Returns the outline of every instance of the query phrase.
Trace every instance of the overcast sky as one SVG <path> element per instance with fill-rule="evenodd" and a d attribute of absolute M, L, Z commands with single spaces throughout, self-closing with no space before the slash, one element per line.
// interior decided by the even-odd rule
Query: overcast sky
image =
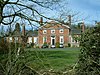
<path fill-rule="evenodd" d="M 99 19 L 100 15 L 100 0 L 68 0 L 68 1 L 70 8 L 74 11 L 78 11 L 82 14 L 83 20 L 86 16 L 88 18 L 84 20 L 88 23 L 93 23 L 95 20 L 100 21 L 100 17 Z M 66 1 L 67 1 L 67 0 L 66 0 Z"/>

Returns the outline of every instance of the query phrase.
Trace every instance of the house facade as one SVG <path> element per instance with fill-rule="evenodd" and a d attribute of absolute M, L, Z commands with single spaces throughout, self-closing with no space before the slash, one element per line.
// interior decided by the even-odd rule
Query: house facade
<path fill-rule="evenodd" d="M 71 30 L 71 34 L 69 36 L 69 42 L 72 48 L 73 47 L 79 47 L 80 44 L 81 32 L 80 30 Z M 78 31 L 78 32 L 77 33 L 77 31 Z"/>
<path fill-rule="evenodd" d="M 38 37 L 37 39 L 37 34 L 33 33 L 33 31 L 28 31 L 25 29 L 25 25 L 23 25 L 22 28 L 22 32 L 14 30 L 12 33 L 12 35 L 8 36 L 6 36 L 7 43 L 8 42 L 19 43 L 23 43 L 24 42 L 28 44 L 35 43 L 37 44 L 38 42 L 37 43 Z M 22 40 L 26 40 L 26 42 L 24 41 Z M 16 28 L 15 27 L 15 29 L 16 29 Z"/>
<path fill-rule="evenodd" d="M 85 29 L 85 25 L 84 22 L 79 23 L 82 24 L 80 26 L 82 27 L 78 29 L 77 28 L 71 27 L 71 29 L 69 37 L 69 42 L 72 48 L 73 47 L 79 47 L 80 46 L 81 34 L 84 33 Z"/>
<path fill-rule="evenodd" d="M 70 28 L 72 27 L 67 24 L 66 25 L 58 23 L 54 21 L 50 21 L 52 22 L 49 22 L 44 25 L 40 26 L 36 32 L 34 34 L 33 31 L 29 31 L 28 33 L 25 29 L 25 25 L 23 26 L 22 31 L 23 32 L 19 32 L 15 31 L 13 35 L 10 37 L 11 36 L 7 37 L 8 42 L 15 42 L 22 43 L 23 39 L 22 40 L 22 36 L 25 36 L 27 32 L 27 40 L 25 41 L 29 44 L 34 43 L 34 45 L 39 46 L 40 49 L 44 44 L 45 43 L 51 47 L 52 46 L 56 46 L 57 43 L 62 44 L 65 46 L 63 47 L 67 47 L 69 43 L 71 46 L 72 47 L 79 47 L 80 41 L 79 43 L 80 36 L 81 38 L 81 33 L 84 32 L 85 26 L 83 22 L 82 25 L 82 29 L 79 29 L 81 30 Z"/>
<path fill-rule="evenodd" d="M 68 25 L 60 24 L 59 24 L 55 22 L 49 22 L 51 23 L 47 23 L 46 25 L 40 27 L 38 31 L 38 44 L 40 48 L 45 42 L 49 45 L 52 46 L 52 45 L 56 45 L 56 43 L 58 43 L 62 44 L 67 45 L 69 41 L 69 35 L 70 27 Z"/>

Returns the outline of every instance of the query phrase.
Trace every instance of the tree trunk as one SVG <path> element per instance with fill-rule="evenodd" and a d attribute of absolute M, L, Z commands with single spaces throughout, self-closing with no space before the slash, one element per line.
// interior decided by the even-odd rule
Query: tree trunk
<path fill-rule="evenodd" d="M 1 24 L 3 19 L 2 15 L 3 11 L 3 7 L 4 5 L 3 0 L 0 0 L 0 24 Z"/>

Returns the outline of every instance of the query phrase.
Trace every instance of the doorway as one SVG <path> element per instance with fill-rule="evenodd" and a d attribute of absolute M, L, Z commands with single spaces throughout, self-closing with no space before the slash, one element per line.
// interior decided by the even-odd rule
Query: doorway
<path fill-rule="evenodd" d="M 55 45 L 55 36 L 51 36 L 51 45 Z"/>

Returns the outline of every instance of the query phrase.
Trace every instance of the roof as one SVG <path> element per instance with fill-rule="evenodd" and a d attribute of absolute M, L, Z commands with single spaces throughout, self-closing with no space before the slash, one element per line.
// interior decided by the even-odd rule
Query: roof
<path fill-rule="evenodd" d="M 39 27 L 39 29 L 44 28 L 48 28 L 56 26 L 63 26 L 69 29 L 71 28 L 67 25 L 61 24 L 54 21 L 50 21 L 52 22 L 49 22 L 44 25 Z"/>
<path fill-rule="evenodd" d="M 38 36 L 38 31 L 37 30 L 33 31 L 31 30 L 27 32 L 27 36 Z"/>
<path fill-rule="evenodd" d="M 81 29 L 71 29 L 71 34 L 81 34 Z"/>
<path fill-rule="evenodd" d="M 26 36 L 38 36 L 38 31 L 37 30 L 33 31 L 32 30 L 28 31 L 26 29 L 25 33 L 26 31 Z M 22 36 L 22 32 L 19 32 L 15 30 L 13 31 L 11 36 L 16 37 L 21 37 Z M 0 35 L 1 37 L 1 33 Z"/>
<path fill-rule="evenodd" d="M 71 34 L 81 34 L 81 31 L 83 30 L 73 27 L 72 25 L 71 28 Z"/>

